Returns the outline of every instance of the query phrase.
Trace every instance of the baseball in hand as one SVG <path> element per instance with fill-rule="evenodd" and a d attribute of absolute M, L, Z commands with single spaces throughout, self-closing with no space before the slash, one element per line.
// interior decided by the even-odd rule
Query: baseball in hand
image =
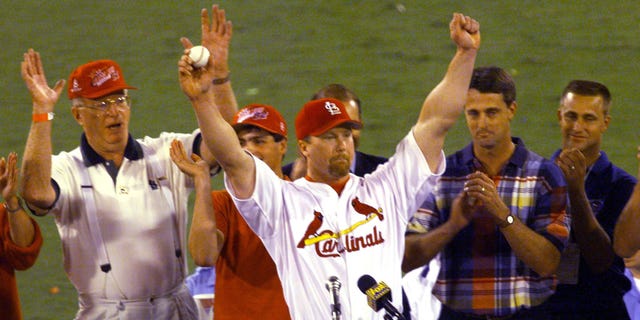
<path fill-rule="evenodd" d="M 206 66 L 210 55 L 210 53 L 207 48 L 197 45 L 199 46 L 195 46 L 190 49 L 189 57 L 193 62 L 192 61 L 192 66 L 199 68 Z"/>

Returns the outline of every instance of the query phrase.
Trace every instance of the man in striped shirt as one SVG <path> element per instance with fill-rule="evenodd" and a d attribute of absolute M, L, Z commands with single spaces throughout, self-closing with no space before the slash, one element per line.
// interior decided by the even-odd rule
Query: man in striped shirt
<path fill-rule="evenodd" d="M 441 268 L 433 293 L 443 303 L 440 319 L 544 319 L 548 317 L 543 309 L 537 307 L 554 292 L 556 270 L 569 233 L 570 220 L 565 211 L 567 199 L 566 184 L 561 171 L 555 164 L 527 149 L 521 139 L 511 136 L 510 123 L 516 113 L 515 85 L 508 73 L 498 67 L 483 67 L 474 70 L 465 106 L 465 116 L 473 143 L 447 157 L 447 168 L 432 193 L 412 219 L 408 230 L 403 268 L 405 272 L 424 265 L 440 252 Z"/>

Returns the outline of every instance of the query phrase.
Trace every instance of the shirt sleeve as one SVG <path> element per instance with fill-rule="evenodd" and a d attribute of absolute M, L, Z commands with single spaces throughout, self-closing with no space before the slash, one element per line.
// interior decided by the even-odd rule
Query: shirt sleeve
<path fill-rule="evenodd" d="M 37 223 L 30 217 L 29 217 L 35 229 L 34 241 L 28 247 L 20 247 L 11 240 L 8 218 L 3 208 L 0 210 L 4 211 L 0 214 L 2 217 L 2 242 L 5 258 L 14 269 L 19 270 L 25 270 L 31 267 L 35 262 L 39 254 L 43 241 L 40 229 Z"/>
<path fill-rule="evenodd" d="M 566 184 L 559 168 L 554 165 L 549 164 L 542 173 L 544 178 L 544 183 L 538 184 L 538 198 L 536 201 L 535 217 L 533 229 L 550 241 L 562 253 L 569 237 L 571 218 L 566 209 L 568 200 L 567 189 Z"/>
<path fill-rule="evenodd" d="M 431 171 L 422 152 L 419 147 L 411 130 L 397 146 L 395 154 L 385 164 L 381 165 L 370 175 L 365 178 L 369 185 L 376 185 L 381 187 L 384 194 L 390 194 L 395 197 L 394 202 L 397 209 L 403 222 L 407 223 L 417 210 L 419 206 L 431 193 L 439 177 L 444 173 L 446 166 L 445 154 L 441 150 L 441 162 L 435 173 Z"/>
<path fill-rule="evenodd" d="M 406 233 L 409 234 L 425 233 L 433 229 L 438 226 L 440 220 L 436 206 L 434 193 L 431 193 L 414 215 L 410 218 Z"/>
<path fill-rule="evenodd" d="M 223 234 L 225 239 L 229 238 L 228 237 L 229 227 L 229 215 L 232 214 L 235 207 L 229 195 L 226 191 L 213 191 L 212 194 L 212 199 L 217 229 Z"/>

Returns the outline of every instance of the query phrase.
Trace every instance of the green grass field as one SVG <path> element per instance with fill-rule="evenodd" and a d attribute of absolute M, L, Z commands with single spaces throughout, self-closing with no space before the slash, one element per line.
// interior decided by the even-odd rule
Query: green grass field
<path fill-rule="evenodd" d="M 480 20 L 483 43 L 476 65 L 498 65 L 512 72 L 517 83 L 519 108 L 512 127 L 514 135 L 522 137 L 530 148 L 548 157 L 560 142 L 555 112 L 560 91 L 569 80 L 577 78 L 597 80 L 608 85 L 613 95 L 612 123 L 606 135 L 604 148 L 614 162 L 633 174 L 637 172 L 635 149 L 640 142 L 640 116 L 635 110 L 640 51 L 639 4 L 632 0 L 600 1 L 471 1 L 367 1 L 363 0 L 341 1 L 255 1 L 240 0 L 220 2 L 234 26 L 230 63 L 234 88 L 240 105 L 257 102 L 275 105 L 291 124 L 299 107 L 320 87 L 331 82 L 342 83 L 355 90 L 363 102 L 365 126 L 361 149 L 366 152 L 390 156 L 396 144 L 414 122 L 423 99 L 441 78 L 455 49 L 448 37 L 448 24 L 452 12 L 462 12 Z M 134 136 L 155 135 L 162 131 L 188 132 L 196 127 L 195 116 L 177 84 L 177 62 L 182 51 L 180 35 L 199 42 L 199 11 L 213 3 L 201 1 L 5 1 L 0 16 L 2 49 L 0 53 L 1 123 L 0 155 L 13 150 L 22 153 L 30 123 L 31 103 L 19 72 L 22 53 L 32 47 L 41 53 L 50 84 L 67 76 L 75 66 L 94 59 L 109 58 L 120 62 L 129 83 L 140 88 L 133 93 L 131 131 Z M 45 236 L 45 243 L 38 261 L 32 269 L 19 273 L 19 290 L 26 319 L 72 319 L 77 308 L 76 295 L 63 270 L 59 240 L 52 217 L 38 218 Z M 81 130 L 71 117 L 66 96 L 58 103 L 53 135 L 55 152 L 72 149 L 78 144 Z M 447 140 L 446 152 L 451 152 L 468 143 L 468 134 L 462 118 Z M 295 155 L 294 142 L 290 141 L 289 162 Z M 49 294 L 49 287 L 60 287 L 60 294 Z"/>

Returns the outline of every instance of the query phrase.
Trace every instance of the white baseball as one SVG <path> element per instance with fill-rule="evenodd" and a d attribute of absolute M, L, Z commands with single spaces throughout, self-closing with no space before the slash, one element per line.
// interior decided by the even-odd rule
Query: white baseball
<path fill-rule="evenodd" d="M 201 68 L 207 65 L 210 54 L 209 50 L 206 48 L 202 46 L 198 45 L 199 46 L 195 46 L 190 49 L 189 57 L 192 61 L 192 65 L 197 68 Z"/>

